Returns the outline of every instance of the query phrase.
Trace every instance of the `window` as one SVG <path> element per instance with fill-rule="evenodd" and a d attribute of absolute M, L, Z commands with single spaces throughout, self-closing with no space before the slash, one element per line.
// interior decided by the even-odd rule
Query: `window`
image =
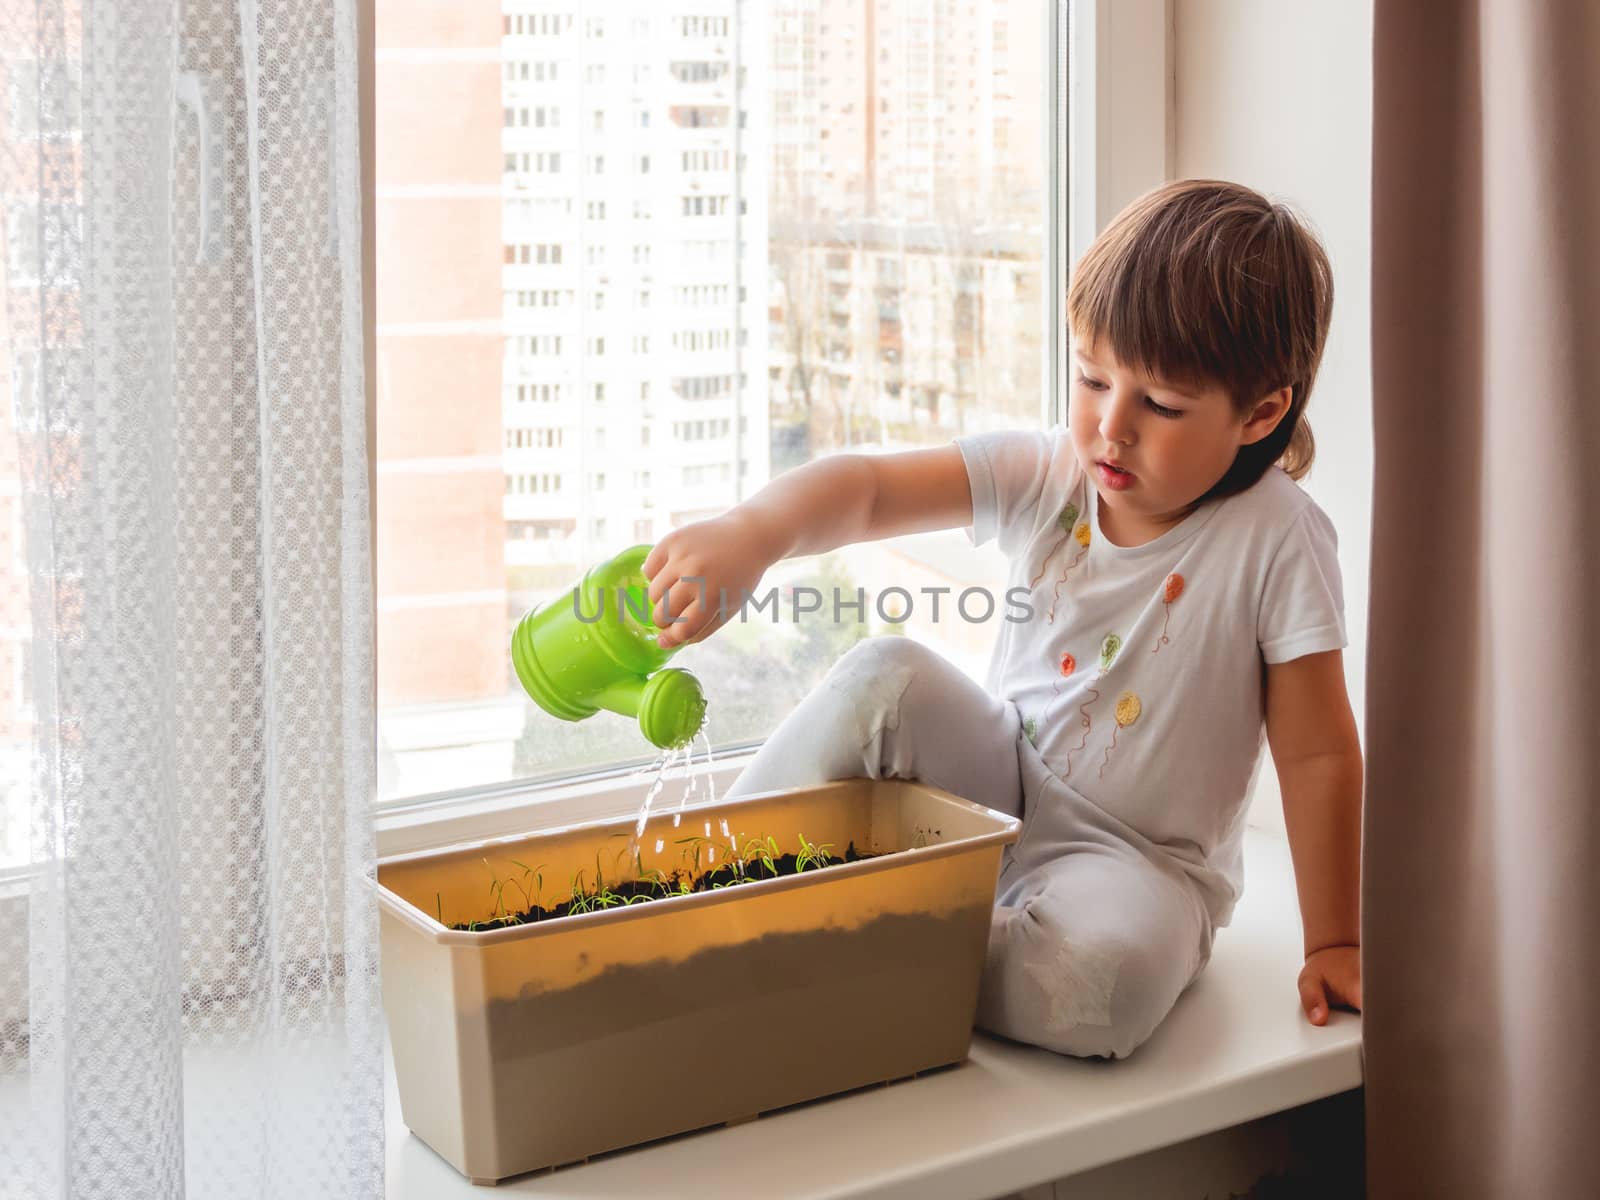
<path fill-rule="evenodd" d="M 573 17 L 564 13 L 545 13 L 505 15 L 503 32 L 506 36 L 529 37 L 556 37 L 570 31 Z"/>
<path fill-rule="evenodd" d="M 503 174 L 514 176 L 545 175 L 556 175 L 561 173 L 561 153 L 552 151 L 515 151 L 504 154 Z"/>
<path fill-rule="evenodd" d="M 680 128 L 722 128 L 727 126 L 729 121 L 729 110 L 727 106 L 677 105 L 669 109 L 669 117 L 674 124 Z"/>
<path fill-rule="evenodd" d="M 520 336 L 508 340 L 511 347 L 517 355 L 525 359 L 546 358 L 557 358 L 562 354 L 563 336 L 544 334 Z"/>
<path fill-rule="evenodd" d="M 722 216 L 727 212 L 728 196 L 685 195 L 680 198 L 683 217 Z"/>
<path fill-rule="evenodd" d="M 504 260 L 507 265 L 560 265 L 562 261 L 562 246 L 557 243 L 517 243 L 505 245 Z"/>
<path fill-rule="evenodd" d="M 728 72 L 728 63 L 724 61 L 674 61 L 669 68 L 672 77 L 681 83 L 700 83 L 711 82 L 722 79 Z"/>
<path fill-rule="evenodd" d="M 431 33 L 451 53 L 404 62 L 404 88 L 425 88 L 460 139 L 402 138 L 378 162 L 379 184 L 429 187 L 431 248 L 465 265 L 450 287 L 422 297 L 426 277 L 378 268 L 380 307 L 427 312 L 438 329 L 386 333 L 378 380 L 378 609 L 380 802 L 549 777 L 656 757 L 631 722 L 606 714 L 568 725 L 532 704 L 509 669 L 506 647 L 516 617 L 563 594 L 587 569 L 630 545 L 663 537 L 677 514 L 723 512 L 783 472 L 827 454 L 943 445 L 964 431 L 1040 425 L 1048 352 L 1047 196 L 1039 113 L 994 81 L 1002 52 L 1016 77 L 1020 49 L 1040 46 L 1052 5 L 1006 6 L 1003 24 L 936 0 L 902 0 L 878 18 L 879 49 L 892 26 L 893 59 L 882 70 L 841 73 L 863 53 L 860 20 L 753 19 L 753 5 L 622 10 L 570 0 L 540 0 L 537 12 L 509 12 L 480 44 L 465 45 L 451 5 L 377 6 L 378 44 L 425 46 Z M 718 749 L 762 738 L 852 642 L 885 629 L 869 602 L 865 618 L 736 621 L 673 660 L 698 674 L 711 700 L 710 740 Z M 763 584 L 876 591 L 907 584 L 904 559 L 867 545 L 844 554 L 777 564 Z M 1004 565 L 951 530 L 919 537 L 940 583 L 1005 589 Z M 919 607 L 905 629 L 980 678 L 999 626 L 952 623 Z M 459 84 L 466 67 L 499 55 L 488 96 Z M 378 101 L 399 93 L 400 67 L 378 60 Z M 942 57 L 937 47 L 977 41 L 994 53 Z M 498 196 L 483 195 L 498 166 Z"/>
<path fill-rule="evenodd" d="M 703 16 L 683 16 L 674 18 L 674 25 L 679 36 L 686 39 L 700 39 L 727 38 L 729 34 L 729 19 L 725 17 Z"/>

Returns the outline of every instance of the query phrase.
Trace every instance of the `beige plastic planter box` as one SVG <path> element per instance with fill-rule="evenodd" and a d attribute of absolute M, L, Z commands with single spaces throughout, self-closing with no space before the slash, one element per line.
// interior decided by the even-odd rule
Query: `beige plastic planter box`
<path fill-rule="evenodd" d="M 638 846 L 645 870 L 680 867 L 678 837 L 706 835 L 714 847 L 770 834 L 791 851 L 799 836 L 882 856 L 725 889 L 489 931 L 451 931 L 434 918 L 439 906 L 451 922 L 490 919 L 489 878 L 519 875 L 511 860 L 544 867 L 545 896 L 566 891 L 574 872 L 626 858 L 633 817 L 389 858 L 379 862 L 383 991 L 405 1124 L 473 1182 L 485 1183 L 696 1128 L 745 1119 L 775 1108 L 961 1061 L 968 1052 L 1002 848 L 1018 837 L 1019 821 L 917 782 L 861 779 L 689 808 L 676 828 L 670 811 L 653 815 Z"/>

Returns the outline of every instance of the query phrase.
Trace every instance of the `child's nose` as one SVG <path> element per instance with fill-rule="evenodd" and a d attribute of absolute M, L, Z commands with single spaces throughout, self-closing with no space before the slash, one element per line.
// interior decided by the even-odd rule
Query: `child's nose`
<path fill-rule="evenodd" d="M 1133 402 L 1123 395 L 1109 398 L 1102 412 L 1100 423 L 1100 432 L 1103 439 L 1108 442 L 1131 444 L 1135 439 L 1134 417 L 1136 409 Z"/>

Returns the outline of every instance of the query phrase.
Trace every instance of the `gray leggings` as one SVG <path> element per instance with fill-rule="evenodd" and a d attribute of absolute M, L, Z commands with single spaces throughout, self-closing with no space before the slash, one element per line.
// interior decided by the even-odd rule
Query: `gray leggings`
<path fill-rule="evenodd" d="M 1004 854 L 976 1023 L 1002 1036 L 1076 1056 L 1124 1057 L 1149 1037 L 1209 957 L 1213 925 L 1196 887 L 1158 848 L 1054 777 L 1022 734 L 1016 706 L 989 693 L 942 657 L 906 637 L 885 636 L 855 645 L 776 730 L 726 794 L 731 797 L 855 777 L 916 779 L 1024 820 L 1021 840 Z"/>

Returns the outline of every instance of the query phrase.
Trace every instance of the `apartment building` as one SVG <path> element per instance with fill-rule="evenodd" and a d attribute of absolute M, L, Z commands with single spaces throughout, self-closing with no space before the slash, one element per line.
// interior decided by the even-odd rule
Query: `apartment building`
<path fill-rule="evenodd" d="M 1013 0 L 785 0 L 774 6 L 771 280 L 769 295 L 769 388 L 784 464 L 862 442 L 908 444 L 1038 412 L 1042 376 L 1043 136 L 1041 12 Z"/>
<path fill-rule="evenodd" d="M 504 417 L 506 556 L 515 589 L 531 594 L 630 544 L 653 541 L 675 525 L 724 510 L 764 484 L 769 474 L 765 373 L 767 36 L 762 5 L 725 0 L 666 6 L 640 0 L 602 5 L 506 0 L 503 13 Z"/>

